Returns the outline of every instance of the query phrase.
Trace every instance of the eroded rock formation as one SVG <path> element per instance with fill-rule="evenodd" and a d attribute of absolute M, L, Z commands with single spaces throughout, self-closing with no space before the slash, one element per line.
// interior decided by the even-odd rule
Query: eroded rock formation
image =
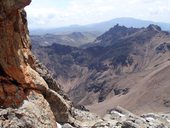
<path fill-rule="evenodd" d="M 32 66 L 34 62 L 33 61 L 32 55 L 30 51 L 30 47 L 31 47 L 28 33 L 26 15 L 25 11 L 22 8 L 27 5 L 32 1 L 28 0 L 19 0 L 15 1 L 13 0 L 9 0 L 5 1 L 1 0 L 0 3 L 1 16 L 0 21 L 0 60 L 1 82 L 1 91 L 2 89 L 1 98 L 1 106 L 4 107 L 12 107 L 10 106 L 16 107 L 21 104 L 28 94 L 29 89 L 36 90 L 42 90 L 43 88 L 47 88 L 47 85 L 43 80 L 31 67 Z M 18 94 L 21 97 L 17 97 Z"/>
<path fill-rule="evenodd" d="M 55 119 L 48 102 L 45 100 L 44 95 L 48 89 L 48 86 L 42 77 L 32 68 L 34 64 L 34 60 L 31 52 L 30 51 L 31 46 L 28 33 L 27 24 L 26 14 L 23 9 L 26 5 L 30 4 L 31 0 L 0 0 L 0 108 L 1 106 L 0 113 L 0 127 L 4 128 L 9 127 L 9 128 L 14 127 L 16 128 L 21 127 L 41 127 L 43 128 L 48 127 L 54 128 L 56 127 L 56 123 Z"/>

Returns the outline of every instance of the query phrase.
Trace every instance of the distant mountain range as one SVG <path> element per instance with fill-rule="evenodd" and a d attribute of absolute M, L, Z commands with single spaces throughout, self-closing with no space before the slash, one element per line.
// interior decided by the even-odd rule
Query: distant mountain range
<path fill-rule="evenodd" d="M 31 35 L 31 40 L 33 44 L 33 48 L 34 48 L 38 45 L 43 46 L 47 46 L 51 45 L 55 43 L 59 44 L 72 46 L 77 47 L 81 46 L 82 45 L 86 45 L 84 44 L 90 43 L 94 41 L 98 35 L 98 34 L 93 33 L 89 32 L 71 32 L 73 33 L 63 34 L 58 34 L 60 35 L 53 34 L 37 35 Z"/>
<path fill-rule="evenodd" d="M 64 27 L 48 29 L 38 29 L 30 30 L 31 35 L 38 35 L 50 33 L 55 34 L 59 34 L 75 32 L 92 32 L 103 33 L 109 29 L 110 28 L 117 24 L 122 25 L 128 27 L 133 27 L 137 28 L 146 27 L 150 24 L 154 24 L 160 26 L 163 30 L 170 31 L 170 23 L 156 22 L 151 21 L 143 20 L 132 18 L 117 18 L 115 19 L 103 22 L 92 24 L 82 26 L 80 25 L 73 25 Z"/>

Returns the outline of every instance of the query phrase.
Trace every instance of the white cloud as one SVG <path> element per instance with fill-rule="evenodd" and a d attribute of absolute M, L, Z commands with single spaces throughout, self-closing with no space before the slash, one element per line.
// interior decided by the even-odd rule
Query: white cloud
<path fill-rule="evenodd" d="M 37 28 L 37 26 L 45 28 L 50 27 L 56 27 L 69 25 L 74 24 L 88 24 L 107 20 L 119 17 L 132 17 L 142 19 L 152 20 L 155 21 L 170 22 L 170 15 L 169 17 L 170 11 L 170 0 L 63 0 L 62 3 L 58 0 L 33 0 L 33 4 L 26 8 L 26 10 L 27 10 L 30 23 L 30 27 L 35 28 Z"/>

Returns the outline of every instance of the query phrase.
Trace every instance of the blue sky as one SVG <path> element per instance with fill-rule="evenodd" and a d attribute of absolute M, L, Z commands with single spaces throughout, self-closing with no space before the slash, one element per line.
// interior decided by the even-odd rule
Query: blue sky
<path fill-rule="evenodd" d="M 30 6 L 26 7 L 27 15 L 28 13 L 29 27 L 32 28 L 51 28 L 55 27 L 68 26 L 74 24 L 84 25 L 108 20 L 121 17 L 131 17 L 146 20 L 150 20 L 160 22 L 165 22 L 170 23 L 170 0 L 32 0 L 32 2 Z"/>

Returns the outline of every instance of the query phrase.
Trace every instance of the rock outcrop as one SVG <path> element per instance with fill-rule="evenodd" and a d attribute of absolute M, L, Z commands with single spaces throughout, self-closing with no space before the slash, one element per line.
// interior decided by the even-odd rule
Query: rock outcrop
<path fill-rule="evenodd" d="M 0 113 L 0 128 L 12 128 L 27 127 L 34 128 L 38 127 L 45 128 L 57 128 L 55 119 L 48 102 L 45 100 L 44 96 L 48 90 L 48 86 L 44 79 L 33 69 L 34 61 L 33 56 L 30 50 L 31 46 L 29 37 L 28 33 L 27 24 L 26 14 L 23 9 L 26 5 L 30 4 L 31 0 L 0 0 L 0 108 L 1 106 Z"/>
<path fill-rule="evenodd" d="M 34 66 L 34 68 L 46 82 L 48 84 L 49 88 L 46 92 L 45 95 L 46 100 L 48 101 L 52 110 L 57 121 L 61 122 L 59 123 L 70 122 L 70 121 L 71 116 L 69 110 L 71 109 L 72 105 L 72 103 L 70 102 L 68 97 L 64 93 L 61 89 L 60 86 L 52 76 L 51 74 L 45 66 L 41 64 L 38 60 L 36 60 Z"/>

